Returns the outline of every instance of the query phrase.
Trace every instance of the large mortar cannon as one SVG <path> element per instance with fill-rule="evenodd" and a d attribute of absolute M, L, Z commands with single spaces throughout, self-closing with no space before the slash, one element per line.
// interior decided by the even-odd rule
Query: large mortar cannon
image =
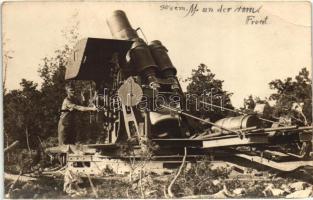
<path fill-rule="evenodd" d="M 182 123 L 183 118 L 176 114 L 172 114 L 167 110 L 162 110 L 159 104 L 170 104 L 173 97 L 183 100 L 183 94 L 176 76 L 177 71 L 169 57 L 166 47 L 158 40 L 152 41 L 149 45 L 143 39 L 139 37 L 136 30 L 132 28 L 124 12 L 119 10 L 113 12 L 113 15 L 107 19 L 107 23 L 114 39 L 107 39 L 89 38 L 80 40 L 75 47 L 68 65 L 65 78 L 68 80 L 95 80 L 98 93 L 103 96 L 111 94 L 111 96 L 117 94 L 120 105 L 120 110 L 110 108 L 110 102 L 104 102 L 105 116 L 111 127 L 108 142 L 114 142 L 133 137 L 143 138 L 164 137 L 186 137 L 189 133 L 186 123 Z M 180 106 L 180 102 L 176 100 L 176 109 Z M 143 106 L 140 104 L 144 98 L 146 104 Z M 107 101 L 110 97 L 102 98 Z"/>
<path fill-rule="evenodd" d="M 182 92 L 176 77 L 176 70 L 170 59 L 165 46 L 158 40 L 153 41 L 149 44 L 139 37 L 136 30 L 132 28 L 124 12 L 116 10 L 107 21 L 114 39 L 87 38 L 79 41 L 74 50 L 68 64 L 65 77 L 68 80 L 92 80 L 96 82 L 98 93 L 103 91 L 104 109 L 103 113 L 108 132 L 107 144 L 92 144 L 84 145 L 84 149 L 76 147 L 50 149 L 50 153 L 61 153 L 69 162 L 69 167 L 78 172 L 94 174 L 96 170 L 101 174 L 106 167 L 117 165 L 116 169 L 120 170 L 120 161 L 124 165 L 130 157 L 124 157 L 121 152 L 127 141 L 131 143 L 138 150 L 138 143 L 142 148 L 146 144 L 157 144 L 161 150 L 153 152 L 154 160 L 149 167 L 153 168 L 157 164 L 176 164 L 184 149 L 186 157 L 187 151 L 191 161 L 201 155 L 208 155 L 208 150 L 221 150 L 226 159 L 236 156 L 254 160 L 259 159 L 262 165 L 264 149 L 271 150 L 269 157 L 275 156 L 279 144 L 288 145 L 292 143 L 300 147 L 299 151 L 280 153 L 282 159 L 288 158 L 307 159 L 312 149 L 312 127 L 298 127 L 294 126 L 286 127 L 262 127 L 260 122 L 262 118 L 250 115 L 246 115 L 222 119 L 214 123 L 208 120 L 197 117 L 185 112 L 180 102 L 170 102 L 170 97 L 177 96 L 183 98 Z M 211 125 L 212 129 L 204 130 L 200 133 L 189 136 L 190 127 L 185 118 L 191 118 Z M 253 147 L 261 153 L 261 158 L 256 157 L 256 152 L 249 151 L 254 155 L 243 154 L 238 151 L 238 146 L 246 146 Z M 113 95 L 118 95 L 118 100 L 111 99 L 119 104 L 119 108 L 109 106 L 113 103 L 109 100 Z M 140 160 L 143 156 L 139 154 L 131 154 L 132 158 Z M 270 161 L 264 164 L 276 168 Z M 144 98 L 145 107 L 140 106 Z M 116 157 L 118 162 L 112 161 Z M 90 166 L 84 166 L 86 162 Z"/>

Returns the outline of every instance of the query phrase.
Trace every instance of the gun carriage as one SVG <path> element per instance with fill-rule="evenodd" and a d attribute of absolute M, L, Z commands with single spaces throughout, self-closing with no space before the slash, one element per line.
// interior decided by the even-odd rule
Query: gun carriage
<path fill-rule="evenodd" d="M 63 164 L 77 172 L 82 172 L 92 175 L 101 175 L 105 169 L 110 168 L 117 173 L 124 173 L 130 170 L 130 160 L 140 160 L 150 157 L 146 164 L 147 169 L 156 171 L 166 168 L 176 167 L 180 164 L 183 156 L 187 153 L 186 157 L 189 162 L 197 162 L 202 156 L 213 155 L 215 159 L 230 161 L 232 157 L 238 157 L 259 163 L 274 168 L 285 168 L 281 170 L 292 170 L 299 166 L 299 159 L 303 165 L 312 165 L 311 161 L 306 161 L 312 149 L 312 127 L 284 126 L 274 123 L 268 127 L 262 127 L 261 118 L 255 115 L 246 114 L 235 117 L 224 118 L 214 123 L 197 117 L 190 114 L 184 109 L 185 97 L 176 75 L 177 71 L 169 57 L 167 48 L 159 41 L 155 40 L 148 43 L 138 36 L 137 30 L 132 28 L 124 12 L 118 10 L 106 21 L 114 39 L 87 38 L 79 41 L 75 47 L 67 66 L 65 80 L 79 80 L 94 81 L 96 85 L 96 90 L 102 101 L 101 108 L 103 115 L 103 123 L 108 131 L 106 141 L 102 144 L 68 145 L 50 148 L 46 151 L 55 154 L 62 155 Z M 212 128 L 196 134 L 193 127 L 196 126 L 197 121 L 210 124 Z M 296 152 L 283 150 L 282 146 L 292 146 L 296 144 L 299 146 Z M 124 153 L 126 148 L 131 148 L 133 153 L 128 155 Z M 249 147 L 242 151 L 239 147 Z"/>

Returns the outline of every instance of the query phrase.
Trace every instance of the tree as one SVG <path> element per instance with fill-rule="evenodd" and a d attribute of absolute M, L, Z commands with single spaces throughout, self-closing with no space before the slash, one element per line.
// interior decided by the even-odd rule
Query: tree
<path fill-rule="evenodd" d="M 312 85 L 311 87 L 312 82 L 309 76 L 309 72 L 306 68 L 302 68 L 297 76 L 296 75 L 294 81 L 290 76 L 284 80 L 277 79 L 270 82 L 269 85 L 271 89 L 275 90 L 275 93 L 270 95 L 270 100 L 276 101 L 274 108 L 274 115 L 277 116 L 287 115 L 291 117 L 296 121 L 301 124 L 309 123 L 312 123 Z M 296 104 L 300 105 L 302 109 L 292 109 Z"/>
<path fill-rule="evenodd" d="M 41 131 L 41 125 L 40 121 L 41 115 L 41 102 L 40 104 L 41 93 L 37 89 L 37 85 L 31 81 L 28 81 L 23 78 L 20 84 L 22 88 L 19 90 L 14 90 L 10 92 L 4 96 L 4 132 L 9 136 L 4 138 L 9 144 L 15 140 L 19 140 L 24 148 L 27 144 L 29 140 L 29 146 L 34 146 L 38 143 L 38 139 L 35 137 L 40 135 Z"/>
<path fill-rule="evenodd" d="M 211 122 L 233 114 L 228 111 L 221 109 L 223 108 L 218 108 L 203 104 L 202 101 L 212 104 L 220 106 L 226 108 L 233 109 L 230 98 L 232 94 L 224 90 L 223 89 L 223 81 L 215 78 L 215 74 L 211 72 L 211 71 L 206 65 L 201 63 L 197 69 L 192 70 L 192 75 L 184 81 L 190 82 L 187 86 L 187 92 L 186 96 L 189 101 L 190 105 L 190 109 L 191 113 L 202 118 L 210 118 Z"/>
<path fill-rule="evenodd" d="M 65 92 L 65 72 L 68 59 L 74 46 L 78 40 L 79 36 L 78 28 L 80 24 L 76 18 L 77 14 L 76 12 L 71 19 L 70 25 L 64 28 L 62 32 L 66 42 L 62 47 L 56 50 L 53 56 L 43 58 L 38 71 L 40 76 L 43 80 L 42 86 L 40 90 L 37 89 L 37 84 L 23 79 L 21 83 L 22 89 L 10 91 L 4 95 L 4 119 L 6 138 L 6 142 L 11 142 L 14 140 L 19 139 L 25 148 L 25 133 L 29 134 L 30 143 L 34 144 L 38 144 L 38 135 L 42 139 L 46 139 L 50 137 L 56 137 L 61 105 L 66 95 Z M 88 138 L 89 127 L 89 115 L 82 114 L 78 118 L 77 124 L 82 134 Z M 89 90 L 89 83 L 76 81 L 75 86 L 81 91 Z"/>
<path fill-rule="evenodd" d="M 2 35 L 4 35 L 3 38 L 4 38 L 3 41 L 3 65 L 4 69 L 3 74 L 3 84 L 4 94 L 6 91 L 6 83 L 7 75 L 9 60 L 14 58 L 13 57 L 14 51 L 9 49 L 8 49 L 7 45 L 8 47 L 8 43 L 10 40 L 11 39 L 5 38 L 5 34 Z"/>

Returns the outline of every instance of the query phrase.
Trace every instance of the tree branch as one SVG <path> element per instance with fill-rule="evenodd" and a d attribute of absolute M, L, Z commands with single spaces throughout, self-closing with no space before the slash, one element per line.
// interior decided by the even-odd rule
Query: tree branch
<path fill-rule="evenodd" d="M 183 168 L 185 164 L 187 154 L 187 150 L 185 146 L 184 148 L 184 155 L 182 163 L 176 175 L 172 181 L 171 182 L 167 190 L 168 194 L 170 198 L 174 198 L 175 196 L 172 192 L 172 187 L 175 182 L 181 173 Z"/>

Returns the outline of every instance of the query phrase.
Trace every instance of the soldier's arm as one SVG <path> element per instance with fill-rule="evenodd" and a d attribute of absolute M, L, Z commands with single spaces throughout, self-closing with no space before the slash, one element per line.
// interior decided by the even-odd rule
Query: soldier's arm
<path fill-rule="evenodd" d="M 90 107 L 82 106 L 75 104 L 68 100 L 67 100 L 66 104 L 66 108 L 71 111 L 73 110 L 84 111 L 97 111 L 97 109 L 94 105 L 94 107 Z"/>
<path fill-rule="evenodd" d="M 88 107 L 76 105 L 73 107 L 73 109 L 81 111 L 97 111 L 97 108 L 95 107 Z"/>

